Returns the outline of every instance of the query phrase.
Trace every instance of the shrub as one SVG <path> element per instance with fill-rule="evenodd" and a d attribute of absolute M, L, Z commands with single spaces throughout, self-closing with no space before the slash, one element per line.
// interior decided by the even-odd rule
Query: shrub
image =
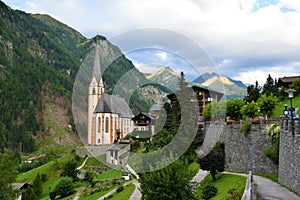
<path fill-rule="evenodd" d="M 244 134 L 248 134 L 249 133 L 251 128 L 251 124 L 249 120 L 247 118 L 243 124 L 242 124 L 240 128 L 240 132 Z"/>
<path fill-rule="evenodd" d="M 240 193 L 235 190 L 237 189 L 232 188 L 228 190 L 228 194 L 230 194 L 230 197 L 227 197 L 226 200 L 240 200 L 242 198 L 242 194 L 240 194 Z"/>
<path fill-rule="evenodd" d="M 210 183 L 211 184 L 206 185 L 203 189 L 202 194 L 202 199 L 207 200 L 211 199 L 212 197 L 216 196 L 216 195 L 218 191 L 218 189 L 214 185 Z"/>
<path fill-rule="evenodd" d="M 52 200 L 54 196 L 54 198 L 58 195 L 60 195 L 60 197 L 65 197 L 69 195 L 74 193 L 75 192 L 73 183 L 73 179 L 70 177 L 62 177 L 59 181 L 55 186 L 53 191 L 50 193 L 50 197 Z"/>
<path fill-rule="evenodd" d="M 123 186 L 119 186 L 116 190 L 117 194 L 118 193 L 124 190 L 124 187 Z"/>

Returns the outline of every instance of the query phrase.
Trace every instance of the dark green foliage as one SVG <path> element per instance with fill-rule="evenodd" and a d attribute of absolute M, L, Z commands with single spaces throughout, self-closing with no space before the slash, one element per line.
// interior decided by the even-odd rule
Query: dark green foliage
<path fill-rule="evenodd" d="M 38 173 L 36 177 L 33 181 L 32 186 L 33 193 L 35 194 L 37 200 L 38 198 L 39 200 L 40 195 L 41 197 L 42 191 L 42 182 L 43 184 L 41 177 L 39 173 Z"/>
<path fill-rule="evenodd" d="M 32 186 L 29 186 L 25 191 L 22 196 L 22 200 L 36 200 L 40 199 L 42 192 L 42 182 L 43 184 L 42 178 L 39 173 L 38 173 L 36 177 L 33 181 Z"/>
<path fill-rule="evenodd" d="M 243 99 L 247 102 L 252 102 L 252 101 L 256 102 L 260 96 L 261 87 L 257 85 L 259 84 L 258 83 L 256 80 L 255 86 L 253 85 L 248 86 L 247 89 L 247 96 Z"/>
<path fill-rule="evenodd" d="M 228 193 L 229 195 L 230 193 L 230 197 L 227 197 L 226 200 L 240 200 L 241 199 L 243 194 L 241 194 L 237 191 L 235 191 L 237 190 L 233 188 L 229 190 Z"/>
<path fill-rule="evenodd" d="M 85 177 L 84 180 L 90 183 L 91 184 L 92 184 L 94 177 L 94 173 L 89 171 L 85 173 Z"/>
<path fill-rule="evenodd" d="M 78 169 L 77 171 L 76 166 L 76 162 L 72 160 L 70 161 L 68 161 L 64 167 L 62 173 L 61 172 L 61 177 L 69 177 L 73 179 L 73 180 L 77 180 Z"/>
<path fill-rule="evenodd" d="M 216 179 L 216 174 L 219 172 L 223 172 L 225 168 L 225 158 L 224 147 L 224 143 L 217 142 L 213 149 L 203 158 L 199 159 L 199 162 L 201 169 L 209 171 L 212 177 L 213 181 L 217 180 Z"/>
<path fill-rule="evenodd" d="M 245 135 L 249 133 L 251 129 L 251 124 L 249 119 L 247 117 L 241 126 L 240 129 L 240 130 L 241 133 L 245 134 Z"/>
<path fill-rule="evenodd" d="M 211 184 L 206 185 L 203 189 L 202 194 L 202 199 L 207 200 L 211 199 L 212 197 L 216 196 L 216 195 L 218 191 L 218 190 L 214 185 L 210 183 Z"/>
<path fill-rule="evenodd" d="M 271 146 L 267 147 L 264 148 L 263 151 L 266 156 L 275 164 L 278 165 L 279 163 L 279 157 L 280 139 L 280 125 L 278 124 L 271 124 L 266 127 L 266 133 L 268 134 L 270 142 L 271 142 Z"/>
<path fill-rule="evenodd" d="M 18 169 L 19 172 L 25 172 L 33 169 L 45 164 L 50 161 L 50 159 L 46 157 L 41 159 L 40 159 L 36 161 L 34 161 L 31 163 L 24 163 L 19 166 Z"/>
<path fill-rule="evenodd" d="M 236 98 L 237 99 L 232 99 L 227 101 L 226 104 L 226 116 L 230 118 L 231 119 L 238 121 L 243 118 L 242 117 L 241 109 L 244 105 L 245 104 L 244 100 Z"/>
<path fill-rule="evenodd" d="M 272 95 L 277 96 L 278 96 L 278 90 L 276 78 L 274 83 L 274 79 L 269 75 L 271 74 L 269 74 L 265 84 L 264 83 L 262 94 L 266 94 L 266 96 L 268 96 L 272 94 Z"/>
<path fill-rule="evenodd" d="M 241 109 L 241 111 L 242 115 L 248 117 L 253 118 L 258 116 L 258 108 L 257 104 L 253 101 L 251 102 L 249 104 L 249 102 L 244 105 Z"/>
<path fill-rule="evenodd" d="M 299 94 L 300 94 L 300 80 L 294 80 L 292 84 L 291 83 L 290 88 L 295 89 L 296 90 L 295 95 L 295 96 Z"/>
<path fill-rule="evenodd" d="M 118 193 L 124 190 L 124 187 L 123 186 L 119 186 L 116 190 L 117 194 Z"/>
<path fill-rule="evenodd" d="M 37 200 L 38 198 L 31 187 L 28 187 L 22 195 L 22 198 L 20 199 L 25 200 Z"/>
<path fill-rule="evenodd" d="M 55 186 L 52 192 L 50 192 L 50 199 L 55 199 L 56 196 L 60 196 L 62 198 L 72 194 L 75 192 L 73 183 L 73 179 L 69 177 L 62 177 Z"/>
<path fill-rule="evenodd" d="M 258 99 L 257 104 L 260 110 L 260 113 L 266 116 L 267 118 L 272 115 L 275 109 L 275 107 L 277 103 L 277 98 L 271 94 L 268 96 L 265 94 L 264 94 Z"/>
<path fill-rule="evenodd" d="M 11 183 L 14 183 L 16 178 L 17 174 L 16 168 L 18 164 L 18 160 L 16 159 L 16 155 L 12 152 L 6 149 L 4 149 L 4 151 L 0 153 L 0 199 L 10 200 L 14 200 L 15 198 L 15 192 L 12 188 Z"/>
<path fill-rule="evenodd" d="M 166 167 L 159 170 L 148 173 L 143 175 L 140 180 L 141 184 L 141 192 L 143 196 L 143 199 L 148 200 L 162 200 L 160 199 L 168 200 L 179 199 L 177 200 L 187 199 L 185 200 L 196 199 L 191 189 L 190 182 L 189 173 L 187 169 L 186 171 L 187 166 L 182 161 L 178 160 Z"/>

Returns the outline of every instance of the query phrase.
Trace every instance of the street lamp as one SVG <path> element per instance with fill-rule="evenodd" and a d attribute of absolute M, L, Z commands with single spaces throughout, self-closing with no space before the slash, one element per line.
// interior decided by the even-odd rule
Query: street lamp
<path fill-rule="evenodd" d="M 288 117 L 289 112 L 287 107 L 289 106 L 286 104 L 284 104 L 285 109 L 284 110 L 284 116 L 287 117 Z"/>
<path fill-rule="evenodd" d="M 292 100 L 294 96 L 294 92 L 296 92 L 296 90 L 292 89 L 287 89 L 289 90 L 284 91 L 288 93 L 288 96 L 290 100 L 290 115 L 292 122 L 291 120 L 292 126 L 292 134 L 294 134 L 294 126 L 293 122 L 294 108 L 292 104 Z"/>

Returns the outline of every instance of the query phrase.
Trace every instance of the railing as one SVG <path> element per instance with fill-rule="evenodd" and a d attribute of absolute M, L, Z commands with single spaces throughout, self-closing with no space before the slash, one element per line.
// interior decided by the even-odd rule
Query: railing
<path fill-rule="evenodd" d="M 248 175 L 246 185 L 242 198 L 242 200 L 254 200 L 254 184 L 252 172 L 250 171 Z"/>

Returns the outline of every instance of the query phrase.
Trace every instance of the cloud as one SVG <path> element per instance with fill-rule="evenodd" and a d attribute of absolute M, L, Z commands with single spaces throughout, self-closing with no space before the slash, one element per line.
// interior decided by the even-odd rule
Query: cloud
<path fill-rule="evenodd" d="M 116 0 L 112 1 L 96 0 L 85 1 L 75 0 L 62 0 L 58 1 L 48 0 L 24 0 L 22 4 L 16 0 L 3 0 L 9 4 L 31 13 L 46 13 L 76 29 L 88 37 L 92 37 L 97 34 L 105 35 L 109 39 L 114 36 L 131 30 L 147 28 L 155 28 L 175 31 L 188 37 L 203 47 L 216 65 L 219 66 L 219 70 L 233 77 L 241 77 L 244 82 L 251 83 L 253 78 L 242 74 L 249 69 L 253 71 L 262 72 L 266 71 L 274 66 L 295 66 L 289 63 L 300 62 L 300 7 L 299 0 L 274 0 L 270 1 L 256 0 L 211 0 L 207 1 L 199 0 L 163 0 Z M 164 42 L 175 43 L 171 38 L 166 38 Z M 300 69 L 295 69 L 294 74 L 300 74 Z M 188 52 L 192 50 L 187 47 L 184 51 Z M 138 60 L 132 60 L 138 63 L 143 63 Z M 273 71 L 274 75 L 280 71 Z M 173 59 L 168 55 L 167 59 Z M 211 66 L 207 62 L 205 66 Z M 273 68 L 277 70 L 282 68 Z"/>
<path fill-rule="evenodd" d="M 160 59 L 164 61 L 168 59 L 168 54 L 166 52 L 160 51 L 155 54 L 159 59 Z"/>

